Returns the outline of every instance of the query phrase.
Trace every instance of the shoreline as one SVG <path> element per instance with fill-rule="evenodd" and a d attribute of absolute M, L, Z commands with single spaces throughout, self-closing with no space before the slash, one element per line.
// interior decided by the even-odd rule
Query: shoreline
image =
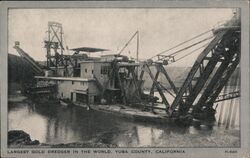
<path fill-rule="evenodd" d="M 44 143 L 40 143 L 39 140 L 31 140 L 30 135 L 24 131 L 22 130 L 11 130 L 9 131 L 8 132 L 8 146 L 11 148 L 27 148 L 27 147 L 31 148 L 35 148 L 39 147 L 44 148 L 82 148 L 104 148 L 117 147 L 117 145 L 112 144 L 108 144 L 93 142 L 89 141 L 85 142 L 80 142 L 64 143 L 54 144 Z"/>

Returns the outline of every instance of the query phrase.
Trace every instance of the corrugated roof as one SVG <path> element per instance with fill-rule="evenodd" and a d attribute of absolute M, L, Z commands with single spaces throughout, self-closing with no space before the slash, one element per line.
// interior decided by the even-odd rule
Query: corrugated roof
<path fill-rule="evenodd" d="M 87 47 L 81 47 L 77 48 L 70 49 L 70 50 L 77 51 L 81 51 L 90 53 L 93 52 L 97 52 L 108 51 L 108 49 L 95 48 Z"/>

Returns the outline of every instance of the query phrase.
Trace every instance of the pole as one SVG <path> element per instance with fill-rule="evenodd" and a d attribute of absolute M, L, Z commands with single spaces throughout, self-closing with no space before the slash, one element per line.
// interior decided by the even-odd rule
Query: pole
<path fill-rule="evenodd" d="M 136 59 L 138 63 L 139 61 L 139 31 L 137 31 L 137 46 Z"/>
<path fill-rule="evenodd" d="M 138 32 L 137 30 L 129 40 L 120 51 L 118 54 L 119 56 L 122 52 L 128 45 L 135 36 L 136 34 L 137 36 Z"/>

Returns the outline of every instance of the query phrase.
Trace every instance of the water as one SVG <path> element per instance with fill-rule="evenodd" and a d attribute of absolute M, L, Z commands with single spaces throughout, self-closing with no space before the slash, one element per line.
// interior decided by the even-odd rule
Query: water
<path fill-rule="evenodd" d="M 226 126 L 227 126 L 228 123 L 228 127 L 227 128 L 239 129 L 240 127 L 240 98 L 236 98 L 228 100 L 227 100 L 215 103 L 213 107 L 214 108 L 216 109 L 216 113 L 215 115 L 216 121 L 215 123 L 219 125 Z M 235 87 L 231 86 L 228 86 L 225 91 L 223 88 L 224 93 L 228 93 L 230 92 L 237 91 Z M 165 96 L 171 105 L 174 100 L 174 97 L 169 94 L 170 93 L 165 93 Z M 162 100 L 160 94 L 157 92 L 155 92 L 154 95 L 158 97 L 160 103 Z M 231 115 L 229 114 L 230 108 L 230 104 L 232 109 Z M 158 106 L 161 107 L 165 107 L 164 103 Z M 149 94 L 149 91 L 145 91 L 146 94 Z M 198 98 L 202 95 L 199 94 L 197 98 Z M 174 94 L 174 93 L 172 90 L 171 92 Z M 237 88 L 239 88 L 238 86 Z M 195 102 L 194 103 L 195 105 Z"/>
<path fill-rule="evenodd" d="M 171 125 L 159 125 L 136 122 L 123 118 L 100 112 L 92 111 L 87 111 L 86 109 L 79 107 L 64 107 L 60 105 L 55 105 L 37 104 L 30 102 L 13 103 L 9 104 L 8 119 L 8 130 L 22 130 L 30 134 L 32 140 L 36 139 L 43 143 L 56 144 L 60 143 L 83 142 L 91 142 L 109 144 L 114 144 L 120 147 L 239 147 L 240 142 L 239 135 L 239 130 L 235 129 L 230 129 L 226 130 L 224 126 L 204 126 L 196 127 L 192 126 L 188 127 L 184 127 Z"/>

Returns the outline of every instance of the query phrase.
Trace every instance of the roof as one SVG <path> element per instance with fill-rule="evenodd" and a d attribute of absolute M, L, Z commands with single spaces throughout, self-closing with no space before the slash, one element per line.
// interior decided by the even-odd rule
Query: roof
<path fill-rule="evenodd" d="M 125 62 L 121 62 L 117 64 L 121 67 L 137 66 L 141 66 L 140 65 L 139 63 L 133 63 Z"/>
<path fill-rule="evenodd" d="M 118 57 L 116 56 L 121 56 L 123 55 L 115 54 L 105 54 L 100 57 L 106 57 L 113 56 Z"/>
<path fill-rule="evenodd" d="M 38 79 L 53 80 L 58 80 L 73 81 L 93 81 L 96 79 L 92 78 L 88 78 L 74 77 L 50 77 L 40 76 L 36 76 L 34 77 Z"/>
<path fill-rule="evenodd" d="M 70 49 L 70 50 L 77 51 L 81 51 L 90 53 L 90 52 L 94 53 L 92 52 L 97 52 L 108 51 L 108 49 L 95 48 L 87 47 L 81 47 L 77 48 Z"/>
<path fill-rule="evenodd" d="M 86 87 L 83 89 L 78 89 L 74 90 L 74 92 L 83 94 L 87 94 L 88 88 Z"/>
<path fill-rule="evenodd" d="M 95 60 L 82 60 L 84 61 L 79 61 L 79 63 L 111 63 L 111 61 L 107 61 Z"/>

